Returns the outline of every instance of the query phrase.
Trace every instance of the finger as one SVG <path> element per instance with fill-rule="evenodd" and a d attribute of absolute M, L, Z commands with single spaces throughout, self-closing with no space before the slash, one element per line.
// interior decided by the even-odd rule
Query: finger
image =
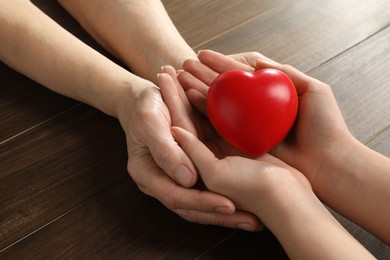
<path fill-rule="evenodd" d="M 200 191 L 200 190 L 184 188 L 178 185 L 157 166 L 149 155 L 145 161 L 145 157 L 141 159 L 129 160 L 129 173 L 142 191 L 147 194 L 155 198 L 164 204 L 168 208 L 173 211 L 180 210 L 188 210 L 206 213 L 223 214 L 234 214 L 235 210 L 235 207 L 232 201 L 218 194 L 207 191 Z"/>
<path fill-rule="evenodd" d="M 235 210 L 235 207 L 232 201 L 227 198 L 215 193 L 209 191 L 205 191 L 194 189 L 189 189 L 179 186 L 172 182 L 169 178 L 162 176 L 162 178 L 156 179 L 154 189 L 156 198 L 160 199 L 162 203 L 172 210 L 191 210 L 200 212 L 220 214 L 234 214 Z"/>
<path fill-rule="evenodd" d="M 220 74 L 213 70 L 211 68 L 197 60 L 193 60 L 189 59 L 190 60 L 186 60 L 183 64 L 183 69 L 191 74 L 203 82 L 208 86 L 210 86 L 215 78 Z"/>
<path fill-rule="evenodd" d="M 187 112 L 189 113 L 191 111 L 191 107 L 187 99 L 183 88 L 178 80 L 177 75 L 178 71 L 177 73 L 176 69 L 171 66 L 167 65 L 162 67 L 162 72 L 168 74 L 171 78 L 175 87 L 176 92 L 179 96 L 183 103 Z"/>
<path fill-rule="evenodd" d="M 207 183 L 208 176 L 207 173 L 214 172 L 211 167 L 215 167 L 218 162 L 218 160 L 210 150 L 196 137 L 187 131 L 181 128 L 177 127 L 173 127 L 171 131 L 175 139 L 183 150 L 190 158 L 197 168 L 199 173 L 204 181 Z"/>
<path fill-rule="evenodd" d="M 241 211 L 236 211 L 235 214 L 231 215 L 212 213 L 208 213 L 190 210 L 176 210 L 175 212 L 183 218 L 188 221 L 197 223 L 202 224 L 208 224 L 226 227 L 240 229 L 247 231 L 259 231 L 264 229 L 264 225 L 261 223 L 257 217 L 249 213 Z"/>
<path fill-rule="evenodd" d="M 315 85 L 318 86 L 325 86 L 326 84 L 320 81 L 309 76 L 290 65 L 287 65 L 281 64 L 269 59 L 259 59 L 256 65 L 256 69 L 271 68 L 277 69 L 285 73 L 291 79 L 295 86 L 298 94 L 300 96 L 307 92 L 309 88 Z"/>
<path fill-rule="evenodd" d="M 258 52 L 247 52 L 245 53 L 231 54 L 227 56 L 241 63 L 246 64 L 247 64 L 253 68 L 255 68 L 257 60 L 262 58 L 263 59 L 268 59 L 267 57 Z"/>
<path fill-rule="evenodd" d="M 173 78 L 169 74 L 163 73 L 158 75 L 158 84 L 159 84 L 163 99 L 168 108 L 172 121 L 172 125 L 181 127 L 189 131 L 195 135 L 197 134 L 196 129 L 194 123 L 195 119 L 191 114 L 191 105 L 188 100 L 183 90 L 180 91 L 184 93 L 181 95 L 177 85 L 176 85 Z M 171 73 L 171 71 L 165 70 Z M 176 75 L 173 76 L 176 78 Z"/>
<path fill-rule="evenodd" d="M 208 117 L 206 103 L 206 96 L 205 96 L 197 90 L 193 89 L 189 89 L 186 93 L 188 98 L 191 103 L 203 116 Z"/>
<path fill-rule="evenodd" d="M 185 71 L 181 71 L 183 72 L 179 72 L 178 76 L 177 76 L 179 81 L 185 90 L 194 89 L 195 89 L 205 96 L 206 98 L 208 92 L 209 86 L 199 79 L 190 73 Z"/>
<path fill-rule="evenodd" d="M 243 61 L 243 56 L 241 55 L 232 56 L 235 57 L 242 56 L 238 59 L 244 62 L 241 62 L 230 57 L 214 51 L 208 50 L 201 50 L 198 54 L 198 59 L 205 65 L 216 72 L 220 73 L 231 70 L 241 70 L 248 71 L 250 72 L 255 70 L 252 66 L 248 65 L 246 60 L 244 59 Z"/>
<path fill-rule="evenodd" d="M 208 173 L 218 171 L 212 167 L 218 167 L 218 158 L 215 156 L 228 154 L 231 155 L 237 155 L 244 156 L 244 154 L 233 147 L 227 143 L 221 138 L 219 136 L 209 123 L 209 127 L 205 131 L 205 135 L 212 139 L 217 140 L 210 148 L 210 149 L 189 132 L 177 127 L 172 127 L 172 133 L 175 139 L 179 144 L 183 150 L 189 157 L 198 169 L 198 172 L 205 181 L 206 183 L 212 176 Z M 223 158 L 224 156 L 220 157 Z"/>
<path fill-rule="evenodd" d="M 169 122 L 160 114 L 152 112 L 145 112 L 145 119 L 138 130 L 140 140 L 147 148 L 157 164 L 166 174 L 172 178 L 179 184 L 185 187 L 192 187 L 197 181 L 197 175 L 196 170 L 192 162 L 176 142 L 173 138 L 170 128 Z"/>

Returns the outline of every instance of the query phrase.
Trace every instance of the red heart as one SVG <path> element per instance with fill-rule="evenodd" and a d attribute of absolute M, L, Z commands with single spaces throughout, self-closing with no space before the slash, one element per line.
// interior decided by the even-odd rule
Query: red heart
<path fill-rule="evenodd" d="M 207 104 L 208 115 L 214 127 L 221 136 L 232 145 L 241 151 L 253 156 L 259 155 L 268 151 L 281 142 L 289 132 L 296 118 L 298 106 L 298 99 L 295 87 L 289 77 L 281 71 L 273 69 L 263 69 L 252 73 L 243 71 L 228 71 L 221 74 L 214 80 L 208 91 Z"/>

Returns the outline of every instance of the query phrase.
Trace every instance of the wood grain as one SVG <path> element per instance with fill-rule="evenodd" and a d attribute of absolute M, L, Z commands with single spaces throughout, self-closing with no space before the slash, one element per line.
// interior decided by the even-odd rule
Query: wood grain
<path fill-rule="evenodd" d="M 366 142 L 373 138 L 384 129 L 390 126 L 390 110 L 390 87 L 388 70 L 390 67 L 390 29 L 389 27 L 384 30 L 379 32 L 375 35 L 320 67 L 310 72 L 309 74 L 327 83 L 332 87 L 340 108 L 351 131 L 360 141 Z"/>
<path fill-rule="evenodd" d="M 373 2 L 354 0 L 339 1 L 335 0 L 324 1 L 318 0 L 303 0 L 291 2 L 260 15 L 256 18 L 232 31 L 200 46 L 195 46 L 200 49 L 206 48 L 216 50 L 226 54 L 244 52 L 250 50 L 258 51 L 279 62 L 293 65 L 304 71 L 307 71 L 322 64 L 386 27 L 390 24 L 390 1 L 382 0 Z"/>
<path fill-rule="evenodd" d="M 5 247 L 80 205 L 90 198 L 123 178 L 128 178 L 126 171 L 126 149 L 124 136 L 117 122 L 95 110 L 86 106 L 81 106 L 38 127 L 28 132 L 23 134 L 0 146 L 0 213 L 0 248 Z M 134 192 L 139 193 L 138 189 L 134 186 Z"/>
<path fill-rule="evenodd" d="M 164 207 L 161 203 L 143 194 L 126 172 L 127 155 L 124 135 L 117 121 L 92 108 L 54 93 L 0 63 L 0 259 L 82 259 L 86 258 L 125 259 L 257 259 L 261 258 L 286 259 L 286 254 L 274 236 L 268 231 L 252 233 L 186 222 Z M 206 48 L 217 50 L 227 54 L 255 50 L 283 63 L 289 63 L 330 84 L 349 127 L 355 136 L 374 150 L 390 157 L 390 84 L 390 2 L 386 0 L 369 1 L 349 0 L 342 1 L 300 0 L 255 1 L 201 0 L 196 1 L 163 0 L 169 14 L 186 40 L 196 50 Z M 34 0 L 33 3 L 64 27 L 88 44 L 116 62 L 54 1 Z M 343 225 L 379 259 L 390 259 L 390 248 L 362 229 L 333 212 Z"/>
<path fill-rule="evenodd" d="M 62 259 L 74 258 L 78 259 L 107 257 L 114 259 L 150 259 L 165 258 L 173 251 L 176 258 L 187 259 L 196 257 L 196 255 L 212 246 L 225 236 L 233 231 L 232 230 L 197 225 L 186 222 L 167 210 L 163 206 L 152 199 L 143 195 L 134 196 L 133 185 L 129 180 L 114 185 L 70 213 L 20 242 L 5 252 L 2 256 L 16 259 L 24 256 L 27 251 L 32 259 L 50 259 L 58 257 Z M 200 240 L 194 244 L 194 239 Z M 47 238 L 52 238 L 48 242 Z"/>
<path fill-rule="evenodd" d="M 195 48 L 215 38 L 219 38 L 224 35 L 245 23 L 252 20 L 261 15 L 286 4 L 292 1 L 286 0 L 265 0 L 261 1 L 253 0 L 241 0 L 231 1 L 227 0 L 217 1 L 197 0 L 199 1 L 183 0 L 169 0 L 163 1 L 169 14 L 179 30 L 188 43 Z"/>
<path fill-rule="evenodd" d="M 40 124 L 77 105 L 77 102 L 67 99 L 44 88 L 40 85 L 32 81 L 9 68 L 5 64 L 0 62 L 0 87 L 1 91 L 0 100 L 0 121 L 2 125 L 0 129 L 0 143 L 4 142 L 8 139 Z"/>

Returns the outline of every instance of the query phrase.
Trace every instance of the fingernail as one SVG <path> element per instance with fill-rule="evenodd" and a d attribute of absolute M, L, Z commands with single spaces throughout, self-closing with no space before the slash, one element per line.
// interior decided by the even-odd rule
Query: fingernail
<path fill-rule="evenodd" d="M 162 74 L 163 73 L 157 73 L 157 81 L 159 81 Z M 156 85 L 156 87 L 157 87 L 157 86 Z M 159 90 L 159 87 L 158 88 Z"/>
<path fill-rule="evenodd" d="M 177 70 L 176 72 L 176 76 L 177 76 L 185 70 Z"/>
<path fill-rule="evenodd" d="M 187 187 L 191 186 L 193 178 L 194 177 L 193 174 L 186 166 L 182 165 L 176 170 L 176 171 L 174 175 L 176 182 L 185 187 Z"/>
<path fill-rule="evenodd" d="M 235 226 L 239 229 L 247 231 L 249 231 L 253 232 L 254 230 L 254 228 L 252 227 L 253 226 L 247 223 L 240 223 Z"/>

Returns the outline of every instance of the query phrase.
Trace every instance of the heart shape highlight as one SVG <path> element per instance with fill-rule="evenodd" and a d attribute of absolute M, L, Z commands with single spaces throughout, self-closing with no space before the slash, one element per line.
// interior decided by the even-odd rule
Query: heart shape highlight
<path fill-rule="evenodd" d="M 218 133 L 230 144 L 239 150 L 251 156 L 257 156 L 270 150 L 281 142 L 289 132 L 295 121 L 298 108 L 298 99 L 295 87 L 289 77 L 284 73 L 278 70 L 272 69 L 263 69 L 254 72 L 236 71 L 227 71 L 219 75 L 213 82 L 209 89 L 207 99 L 207 110 L 210 121 Z"/>

